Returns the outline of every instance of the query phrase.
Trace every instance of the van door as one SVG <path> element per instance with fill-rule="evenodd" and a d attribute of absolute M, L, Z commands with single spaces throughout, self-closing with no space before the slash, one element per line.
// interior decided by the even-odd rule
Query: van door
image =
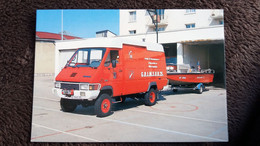
<path fill-rule="evenodd" d="M 122 56 L 121 50 L 112 49 L 107 56 L 104 64 L 105 68 L 104 67 L 104 72 L 103 72 L 106 79 L 105 78 L 105 82 L 107 82 L 107 86 L 108 85 L 112 86 L 113 90 L 113 96 L 118 96 L 122 95 L 123 91 L 123 76 L 122 63 L 123 63 L 121 58 Z M 112 66 L 112 62 L 114 61 L 115 63 L 115 67 Z"/>

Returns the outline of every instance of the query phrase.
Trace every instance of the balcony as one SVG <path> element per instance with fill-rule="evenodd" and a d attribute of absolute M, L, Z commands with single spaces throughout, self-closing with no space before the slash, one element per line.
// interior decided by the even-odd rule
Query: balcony
<path fill-rule="evenodd" d="M 168 16 L 166 15 L 158 15 L 157 17 L 158 23 L 158 27 L 168 26 L 166 25 L 168 25 Z M 147 26 L 151 27 L 155 27 L 150 16 L 148 17 L 146 17 Z M 156 20 L 156 15 L 155 16 L 154 14 L 153 19 Z"/>

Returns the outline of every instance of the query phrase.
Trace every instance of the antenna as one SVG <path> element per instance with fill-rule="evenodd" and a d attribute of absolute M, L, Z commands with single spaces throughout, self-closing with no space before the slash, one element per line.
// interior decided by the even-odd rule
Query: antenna
<path fill-rule="evenodd" d="M 61 40 L 63 40 L 63 8 L 61 11 Z"/>

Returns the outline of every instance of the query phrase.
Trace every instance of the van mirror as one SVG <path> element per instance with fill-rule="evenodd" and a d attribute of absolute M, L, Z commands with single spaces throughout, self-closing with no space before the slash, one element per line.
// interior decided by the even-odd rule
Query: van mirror
<path fill-rule="evenodd" d="M 112 67 L 115 68 L 116 66 L 116 60 L 112 60 Z"/>

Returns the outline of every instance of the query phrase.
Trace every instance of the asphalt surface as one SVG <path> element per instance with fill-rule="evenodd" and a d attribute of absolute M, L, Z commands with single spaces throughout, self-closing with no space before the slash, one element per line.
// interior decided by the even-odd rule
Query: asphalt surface
<path fill-rule="evenodd" d="M 226 90 L 219 88 L 210 88 L 210 90 L 199 94 L 192 90 L 179 90 L 178 92 L 166 91 L 160 93 L 160 98 L 155 106 L 145 106 L 143 100 L 135 100 L 128 97 L 124 103 L 117 103 L 113 104 L 113 114 L 107 117 L 101 118 L 96 117 L 93 106 L 86 107 L 78 106 L 73 113 L 68 113 L 61 111 L 59 97 L 55 97 L 50 90 L 54 87 L 53 76 L 35 77 L 34 84 L 33 112 L 32 119 L 31 141 L 34 142 L 214 142 L 228 142 L 227 108 L 226 103 Z"/>

